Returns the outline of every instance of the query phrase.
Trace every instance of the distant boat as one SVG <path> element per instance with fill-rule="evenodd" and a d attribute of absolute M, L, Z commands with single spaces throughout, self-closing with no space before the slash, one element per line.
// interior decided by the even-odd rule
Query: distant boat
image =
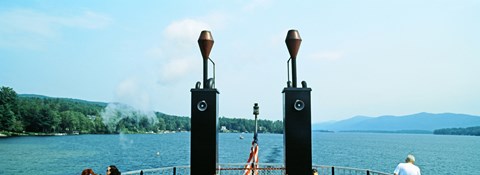
<path fill-rule="evenodd" d="M 245 138 L 241 135 L 240 134 L 239 139 L 243 139 Z"/>

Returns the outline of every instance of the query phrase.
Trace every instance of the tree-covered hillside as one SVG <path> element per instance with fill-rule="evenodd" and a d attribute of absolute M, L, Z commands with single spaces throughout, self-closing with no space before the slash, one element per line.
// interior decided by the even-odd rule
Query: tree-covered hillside
<path fill-rule="evenodd" d="M 476 136 L 480 136 L 480 126 L 475 126 L 477 127 L 458 128 L 449 128 L 439 129 L 434 131 L 434 134 L 439 135 L 467 135 Z"/>
<path fill-rule="evenodd" d="M 1 87 L 0 92 L 0 130 L 12 134 L 37 133 L 71 133 L 92 134 L 127 133 L 155 133 L 167 131 L 190 131 L 191 127 L 189 117 L 169 115 L 160 112 L 144 111 L 137 110 L 130 106 L 118 103 L 113 103 L 91 102 L 77 99 L 59 98 L 54 98 L 38 95 L 18 95 L 12 88 L 6 87 Z M 219 125 L 223 127 L 225 132 L 254 132 L 254 120 L 240 119 L 233 119 L 222 117 L 219 120 Z M 258 124 L 259 128 L 259 132 L 278 133 L 283 133 L 283 123 L 280 121 L 259 120 Z"/>
<path fill-rule="evenodd" d="M 244 119 L 230 118 L 220 117 L 219 122 L 220 126 L 224 126 L 226 130 L 222 131 L 225 132 L 254 132 L 255 128 L 255 123 L 253 119 Z M 258 132 L 261 133 L 283 133 L 283 122 L 279 120 L 275 121 L 265 120 L 258 120 Z"/>

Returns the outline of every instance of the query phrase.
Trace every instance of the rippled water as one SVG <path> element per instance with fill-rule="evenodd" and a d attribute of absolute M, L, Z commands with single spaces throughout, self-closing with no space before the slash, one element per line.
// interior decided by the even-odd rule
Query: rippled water
<path fill-rule="evenodd" d="M 84 168 L 91 168 L 98 173 L 105 174 L 106 167 L 111 164 L 115 164 L 124 172 L 134 170 L 169 166 L 188 165 L 190 156 L 190 133 L 177 133 L 175 134 L 145 135 L 88 135 L 41 137 L 17 137 L 0 139 L 0 174 L 11 175 L 35 174 L 44 175 L 79 175 Z M 472 175 L 480 174 L 480 137 L 456 136 L 419 135 L 411 134 L 379 134 L 357 133 L 313 133 L 312 138 L 313 144 L 312 148 L 314 164 L 342 166 L 370 169 L 388 172 L 392 172 L 396 165 L 404 160 L 405 155 L 411 153 L 416 154 L 417 162 L 423 174 L 434 174 L 447 175 L 451 174 Z M 224 163 L 234 163 L 245 162 L 248 158 L 252 139 L 250 134 L 243 134 L 246 139 L 239 139 L 239 134 L 219 134 L 219 162 Z M 283 135 L 277 134 L 259 134 L 259 141 L 260 149 L 259 156 L 260 162 L 269 163 L 283 163 Z"/>

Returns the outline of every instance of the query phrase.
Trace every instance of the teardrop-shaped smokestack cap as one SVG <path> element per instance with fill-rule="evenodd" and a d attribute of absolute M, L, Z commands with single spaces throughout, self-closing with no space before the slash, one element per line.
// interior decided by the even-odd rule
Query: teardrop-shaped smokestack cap
<path fill-rule="evenodd" d="M 296 59 L 297 54 L 302 40 L 300 36 L 298 31 L 296 30 L 289 30 L 287 34 L 287 36 L 285 41 L 290 54 L 290 56 L 292 59 Z"/>
<path fill-rule="evenodd" d="M 210 31 L 205 30 L 203 31 L 202 31 L 198 40 L 198 42 L 201 52 L 203 59 L 208 59 L 210 54 L 211 49 L 212 49 L 214 42 L 213 38 Z"/>

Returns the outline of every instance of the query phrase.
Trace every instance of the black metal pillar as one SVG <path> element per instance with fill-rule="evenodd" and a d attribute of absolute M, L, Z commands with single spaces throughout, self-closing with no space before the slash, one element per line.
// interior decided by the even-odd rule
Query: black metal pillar
<path fill-rule="evenodd" d="M 311 100 L 310 98 L 311 88 L 285 88 L 283 91 L 284 113 L 284 136 L 286 174 L 303 175 L 311 175 L 312 169 L 311 132 L 312 134 L 311 125 Z"/>
<path fill-rule="evenodd" d="M 218 159 L 218 103 L 218 96 L 219 92 L 215 89 L 191 89 L 192 96 L 191 103 L 191 175 L 203 175 L 207 174 L 212 175 L 216 174 L 216 170 Z"/>
<path fill-rule="evenodd" d="M 204 69 L 203 76 L 203 89 L 200 88 L 200 82 L 197 83 L 194 89 L 191 89 L 191 158 L 190 156 L 191 175 L 215 175 L 218 161 L 218 117 L 219 105 L 218 101 L 219 97 L 219 92 L 214 87 L 214 79 L 208 79 L 208 70 L 207 60 L 209 59 L 209 55 L 214 42 L 211 33 L 208 31 L 202 31 L 198 41 L 203 59 L 203 65 Z"/>
<path fill-rule="evenodd" d="M 287 87 L 282 91 L 283 95 L 284 113 L 284 134 L 285 160 L 286 174 L 291 175 L 312 175 L 312 154 L 311 143 L 312 145 L 311 136 L 312 131 L 311 128 L 311 88 L 308 88 L 305 81 L 302 82 L 302 87 L 297 87 L 296 68 L 296 57 L 301 41 L 298 31 L 294 30 L 290 30 L 287 35 L 286 42 L 292 61 L 292 73 L 293 87 L 290 87 L 287 82 Z"/>

